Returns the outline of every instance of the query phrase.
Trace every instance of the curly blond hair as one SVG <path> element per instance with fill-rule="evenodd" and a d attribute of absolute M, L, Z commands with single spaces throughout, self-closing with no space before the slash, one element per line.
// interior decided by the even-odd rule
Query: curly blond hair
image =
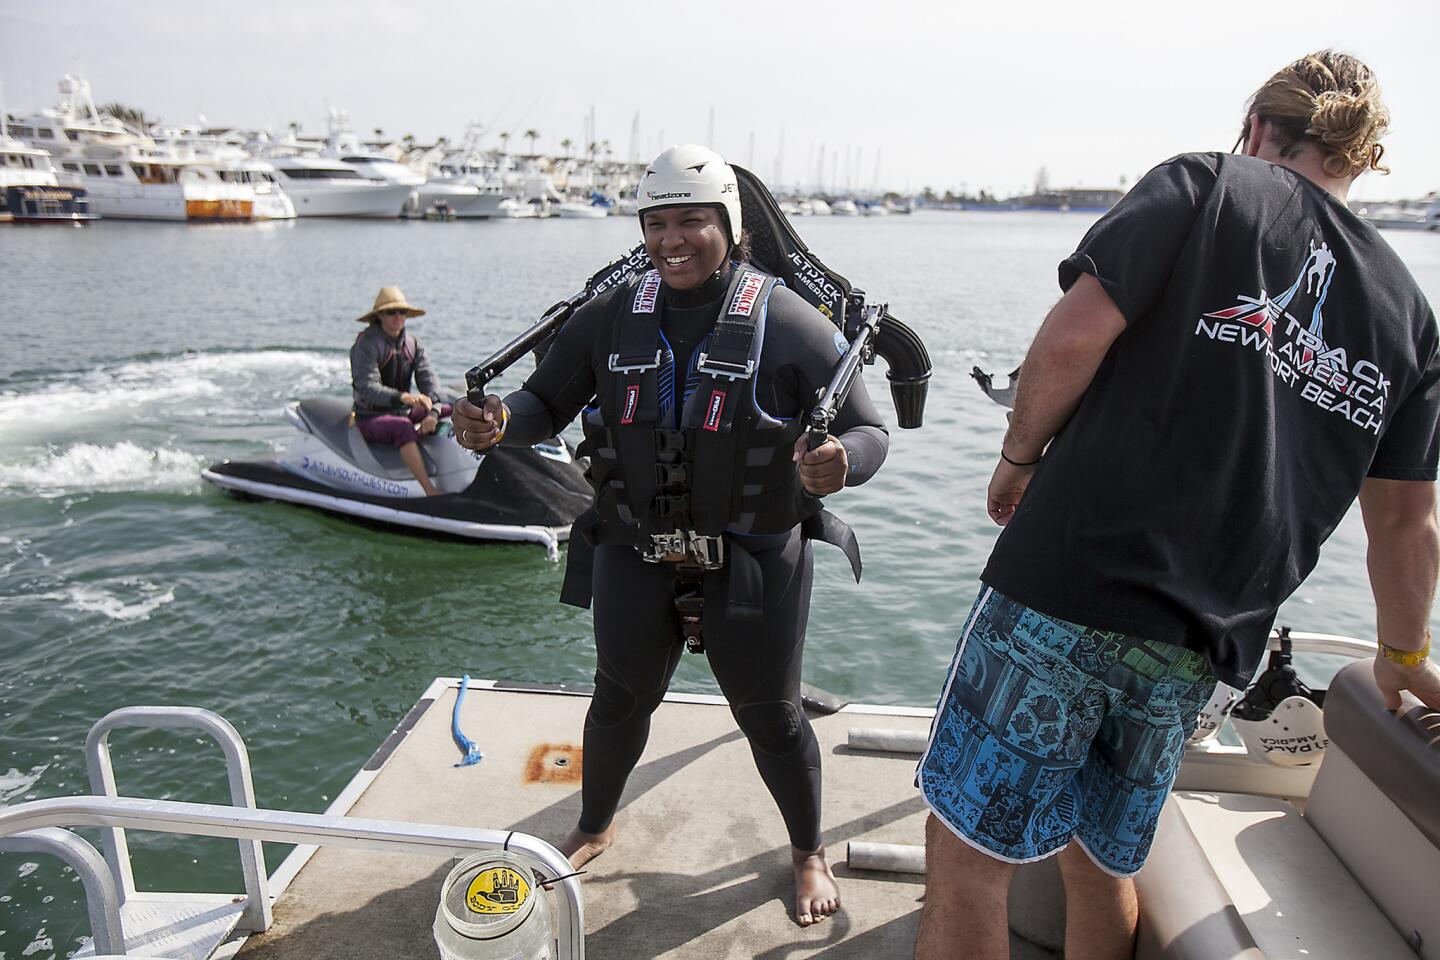
<path fill-rule="evenodd" d="M 1280 146 L 1282 158 L 1294 157 L 1303 142 L 1312 142 L 1324 152 L 1323 169 L 1332 177 L 1355 176 L 1370 168 L 1387 174 L 1390 169 L 1380 163 L 1385 149 L 1379 142 L 1389 126 L 1390 113 L 1381 100 L 1379 85 L 1372 70 L 1357 58 L 1327 49 L 1305 56 L 1276 73 L 1248 101 L 1242 139 L 1249 137 L 1251 116 L 1259 116 L 1275 128 L 1271 138 Z"/>

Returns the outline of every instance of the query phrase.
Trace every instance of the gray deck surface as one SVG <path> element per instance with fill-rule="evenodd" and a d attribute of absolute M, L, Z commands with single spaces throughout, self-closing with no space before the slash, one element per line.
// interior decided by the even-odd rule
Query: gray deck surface
<path fill-rule="evenodd" d="M 618 818 L 619 839 L 583 878 L 589 960 L 636 960 L 640 958 L 910 958 L 924 889 L 919 876 L 851 873 L 844 865 L 846 840 L 922 844 L 925 804 L 912 785 L 914 758 L 851 752 L 844 746 L 850 726 L 928 729 L 925 718 L 849 714 L 812 717 L 824 758 L 824 834 L 843 897 L 843 911 L 823 924 L 803 929 L 791 922 L 789 848 L 782 820 L 760 781 L 745 742 L 724 705 L 665 702 L 654 717 L 649 745 L 628 786 Z M 579 763 L 557 766 L 554 758 L 578 753 L 587 696 L 471 689 L 463 705 L 462 728 L 486 753 L 480 765 L 455 769 L 458 753 L 449 731 L 455 691 L 447 688 L 424 714 L 350 812 L 355 816 L 518 830 L 556 841 L 574 827 L 579 811 Z M 307 960 L 436 957 L 431 930 L 440 887 L 452 861 L 331 848 L 318 851 L 276 905 L 273 929 L 248 941 L 240 956 L 249 960 Z"/>

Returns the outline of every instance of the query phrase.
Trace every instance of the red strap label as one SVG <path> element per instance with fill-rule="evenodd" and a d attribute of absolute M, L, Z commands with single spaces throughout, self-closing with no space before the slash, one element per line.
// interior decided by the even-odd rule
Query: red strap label
<path fill-rule="evenodd" d="M 726 392 L 721 390 L 713 390 L 708 405 L 703 429 L 713 432 L 718 431 L 721 418 L 726 399 Z"/>
<path fill-rule="evenodd" d="M 640 389 L 639 385 L 628 385 L 626 391 L 624 405 L 620 422 L 627 425 L 632 423 L 638 406 L 638 400 Z"/>

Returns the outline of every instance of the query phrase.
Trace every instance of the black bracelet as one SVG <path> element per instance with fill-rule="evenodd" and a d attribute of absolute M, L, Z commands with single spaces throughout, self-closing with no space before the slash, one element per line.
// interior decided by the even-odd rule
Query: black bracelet
<path fill-rule="evenodd" d="M 1039 463 L 1042 458 L 1036 458 L 1035 460 L 1024 462 L 1015 461 L 1006 455 L 1002 446 L 1000 453 L 1003 460 L 1008 464 L 1019 467 L 1024 467 L 1033 466 Z"/>

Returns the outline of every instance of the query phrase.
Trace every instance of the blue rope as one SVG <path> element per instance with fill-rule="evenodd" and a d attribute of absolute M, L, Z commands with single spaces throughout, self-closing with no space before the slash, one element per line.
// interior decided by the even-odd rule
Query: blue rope
<path fill-rule="evenodd" d="M 461 708 L 470 679 L 467 673 L 463 678 L 457 694 L 456 700 L 452 714 L 452 734 L 455 741 L 464 753 L 463 759 L 453 766 L 460 767 L 470 766 L 477 763 L 484 759 L 484 755 L 477 744 L 468 738 L 460 729 L 460 716 Z"/>

